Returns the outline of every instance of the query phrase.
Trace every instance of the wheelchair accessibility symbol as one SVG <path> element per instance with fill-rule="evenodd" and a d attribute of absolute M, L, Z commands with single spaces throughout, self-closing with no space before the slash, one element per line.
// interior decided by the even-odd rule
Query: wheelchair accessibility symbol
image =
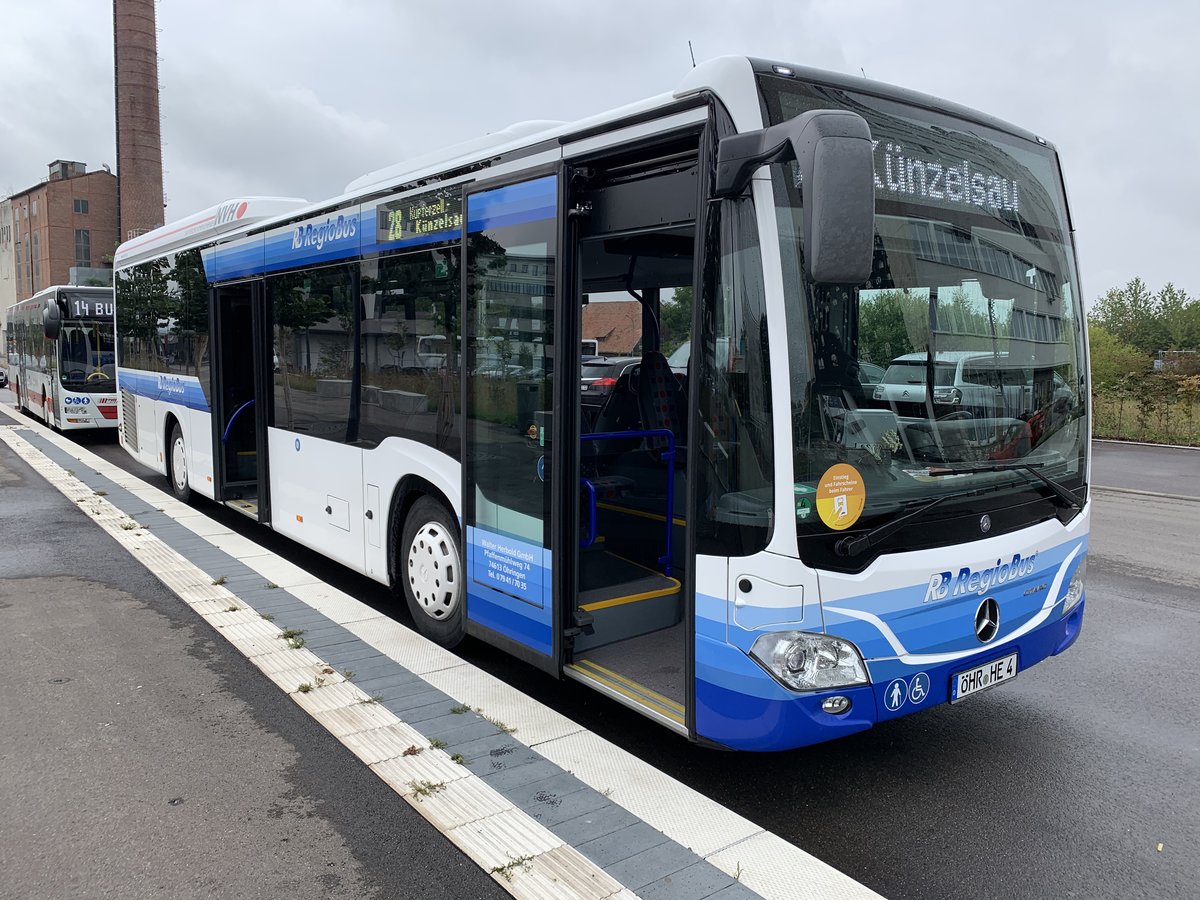
<path fill-rule="evenodd" d="M 919 705 L 928 695 L 930 682 L 927 674 L 922 672 L 913 676 L 908 685 L 908 694 L 909 698 L 914 705 Z"/>

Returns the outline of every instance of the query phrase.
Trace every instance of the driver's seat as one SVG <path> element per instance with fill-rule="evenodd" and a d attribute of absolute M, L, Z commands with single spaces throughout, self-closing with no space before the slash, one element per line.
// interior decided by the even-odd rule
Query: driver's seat
<path fill-rule="evenodd" d="M 648 350 L 644 352 L 638 375 L 638 398 L 643 427 L 648 430 L 657 429 L 668 429 L 674 434 L 676 449 L 687 444 L 687 414 L 686 397 L 665 356 L 658 350 Z M 668 441 L 663 437 L 647 437 L 647 445 L 656 456 L 666 450 Z"/>

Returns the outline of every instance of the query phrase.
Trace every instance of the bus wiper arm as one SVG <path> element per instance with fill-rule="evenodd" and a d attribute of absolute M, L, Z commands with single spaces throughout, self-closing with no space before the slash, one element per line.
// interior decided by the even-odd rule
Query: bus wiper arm
<path fill-rule="evenodd" d="M 947 499 L 975 493 L 975 489 L 967 491 L 945 494 L 924 502 L 904 514 L 862 534 L 842 537 L 834 545 L 834 552 L 840 556 L 856 556 L 887 538 L 898 530 L 908 521 L 918 516 Z"/>
<path fill-rule="evenodd" d="M 1038 471 L 1042 463 L 1017 463 L 1012 464 L 983 465 L 964 468 L 942 469 L 930 469 L 927 473 L 931 476 L 936 476 L 1004 471 L 1021 471 L 1035 477 L 1049 487 L 1059 499 L 1069 506 L 1082 510 L 1085 504 L 1077 495 Z"/>

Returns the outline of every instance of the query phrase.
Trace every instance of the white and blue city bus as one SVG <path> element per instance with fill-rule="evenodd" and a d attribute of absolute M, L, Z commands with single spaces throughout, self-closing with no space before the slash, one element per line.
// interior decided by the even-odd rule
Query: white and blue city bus
<path fill-rule="evenodd" d="M 737 749 L 776 750 L 828 740 L 999 685 L 1071 645 L 1081 628 L 1088 529 L 1089 392 L 1084 323 L 1070 221 L 1057 153 L 1044 139 L 968 109 L 874 82 L 742 57 L 697 66 L 673 92 L 574 123 L 531 122 L 362 177 L 326 203 L 247 197 L 127 242 L 115 258 L 122 444 L 168 477 L 177 496 L 209 496 L 397 590 L 421 632 L 447 647 L 472 634 L 546 670 L 587 684 L 693 740 Z M 601 409 L 580 413 L 581 309 L 620 295 L 641 306 L 640 363 L 627 367 Z M 662 355 L 661 309 L 691 302 L 690 354 Z M 410 365 L 438 346 L 438 365 Z"/>
<path fill-rule="evenodd" d="M 118 412 L 116 395 L 113 292 L 105 286 L 50 286 L 7 309 L 8 377 L 18 407 L 44 420 L 50 426 L 61 431 L 105 430 L 116 429 Z"/>

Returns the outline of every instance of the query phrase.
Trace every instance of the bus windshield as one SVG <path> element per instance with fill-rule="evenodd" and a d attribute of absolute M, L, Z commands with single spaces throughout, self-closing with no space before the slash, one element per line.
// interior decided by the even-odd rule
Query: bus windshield
<path fill-rule="evenodd" d="M 115 357 L 115 346 L 112 322 L 67 320 L 63 325 L 59 338 L 60 376 L 63 385 L 75 391 L 114 391 Z"/>
<path fill-rule="evenodd" d="M 944 113 L 870 95 L 764 75 L 759 82 L 772 125 L 817 108 L 849 108 L 867 119 L 874 142 L 876 225 L 873 273 L 863 285 L 806 284 L 802 274 L 802 190 L 794 163 L 772 166 L 787 296 L 796 495 L 819 489 L 821 477 L 839 462 L 855 468 L 865 494 L 860 513 L 844 524 L 826 521 L 798 501 L 796 526 L 802 538 L 854 525 L 869 528 L 896 517 L 897 513 L 944 494 L 969 497 L 972 512 L 1000 508 L 1031 488 L 1029 466 L 1071 491 L 1083 487 L 1087 433 L 1081 301 L 1056 153 L 1039 142 Z M 1048 516 L 1048 504 L 1033 502 L 1024 517 L 1005 520 L 1011 529 Z"/>

